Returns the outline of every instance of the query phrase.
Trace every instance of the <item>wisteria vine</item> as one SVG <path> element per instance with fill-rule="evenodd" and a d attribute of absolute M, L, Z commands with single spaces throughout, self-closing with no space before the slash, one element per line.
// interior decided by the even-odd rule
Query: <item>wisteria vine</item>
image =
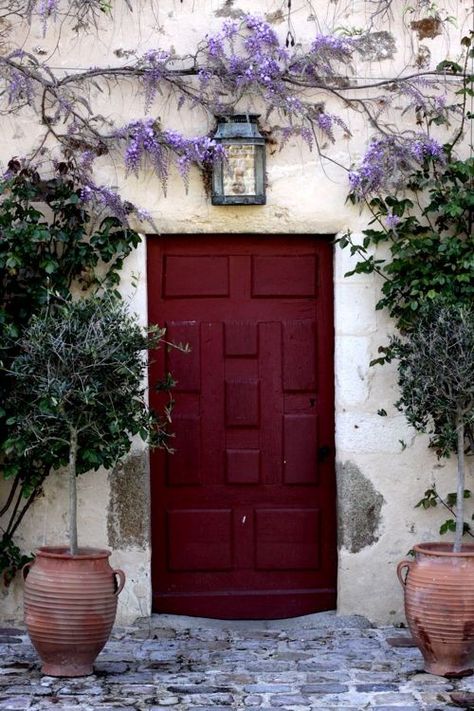
<path fill-rule="evenodd" d="M 367 50 L 369 34 L 317 34 L 307 47 L 295 42 L 292 33 L 281 38 L 268 21 L 258 16 L 242 14 L 238 19 L 226 19 L 217 33 L 206 36 L 191 54 L 181 58 L 170 50 L 157 47 L 138 56 L 128 51 L 125 63 L 118 66 L 91 67 L 79 72 L 58 72 L 29 52 L 17 49 L 0 57 L 0 75 L 4 87 L 1 110 L 8 114 L 34 109 L 45 129 L 41 138 L 28 157 L 33 160 L 52 145 L 51 139 L 77 161 L 83 172 L 84 197 L 95 195 L 110 207 L 113 202 L 94 184 L 93 173 L 95 159 L 120 148 L 127 173 L 137 175 L 143 169 L 153 169 L 166 189 L 171 163 L 175 164 L 186 184 L 193 164 L 206 171 L 216 159 L 222 158 L 222 150 L 209 135 L 189 137 L 163 127 L 156 118 L 148 118 L 162 99 L 174 99 L 178 108 L 200 109 L 210 117 L 231 113 L 242 106 L 249 110 L 255 106 L 264 107 L 266 123 L 274 139 L 283 145 L 290 137 L 299 137 L 324 157 L 324 145 L 352 135 L 347 120 L 327 105 L 356 112 L 364 117 L 372 127 L 374 138 L 359 167 L 347 165 L 351 189 L 362 197 L 393 186 L 416 161 L 420 163 L 428 156 L 442 159 L 442 147 L 429 132 L 433 123 L 449 125 L 459 120 L 459 104 L 448 97 L 446 86 L 457 89 L 461 74 L 449 62 L 442 68 L 421 70 L 408 74 L 361 84 L 354 75 L 354 67 Z M 143 99 L 143 116 L 121 126 L 111 126 L 86 97 L 93 86 L 135 80 Z M 78 0 L 29 0 L 23 4 L 30 18 L 36 17 L 49 32 L 57 26 L 58 17 L 75 13 Z M 390 115 L 395 99 L 400 110 L 415 121 L 403 131 L 393 125 Z M 101 0 L 89 0 L 89 16 L 113 12 L 112 4 Z M 375 8 L 371 16 L 376 18 L 385 4 L 382 16 L 391 11 L 390 3 L 371 3 Z M 117 198 L 115 206 L 123 218 L 125 213 Z"/>

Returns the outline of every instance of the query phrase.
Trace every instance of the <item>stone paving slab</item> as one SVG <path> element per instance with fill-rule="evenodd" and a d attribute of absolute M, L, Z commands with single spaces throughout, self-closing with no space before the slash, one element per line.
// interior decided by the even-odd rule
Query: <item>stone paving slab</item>
<path fill-rule="evenodd" d="M 290 621 L 254 622 L 226 622 L 156 615 L 127 629 L 116 629 L 97 661 L 94 676 L 77 679 L 58 679 L 41 675 L 39 662 L 24 629 L 0 628 L 0 711 L 159 711 L 168 708 L 177 711 L 228 711 L 234 709 L 261 711 L 364 711 L 444 711 L 474 707 L 459 705 L 459 700 L 474 693 L 474 678 L 447 679 L 422 672 L 422 659 L 418 650 L 409 645 L 408 632 L 391 628 L 374 628 L 363 618 L 322 613 Z M 393 637 L 403 639 L 400 647 Z"/>

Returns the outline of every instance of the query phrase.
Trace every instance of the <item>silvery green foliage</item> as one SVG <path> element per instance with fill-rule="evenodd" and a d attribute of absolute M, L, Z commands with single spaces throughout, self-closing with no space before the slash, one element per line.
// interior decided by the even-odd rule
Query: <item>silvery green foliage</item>
<path fill-rule="evenodd" d="M 413 329 L 402 339 L 394 337 L 391 343 L 392 353 L 398 360 L 398 383 L 400 390 L 399 409 L 403 411 L 408 421 L 418 430 L 429 434 L 431 445 L 436 448 L 439 456 L 448 456 L 455 451 L 457 458 L 457 471 L 456 492 L 450 494 L 451 504 L 444 502 L 435 490 L 428 490 L 420 504 L 426 507 L 426 503 L 436 504 L 438 499 L 452 512 L 455 505 L 455 520 L 448 521 L 441 527 L 440 532 L 455 530 L 453 551 L 460 552 L 462 544 L 462 536 L 470 528 L 464 521 L 464 501 L 471 493 L 465 489 L 465 458 L 466 444 L 473 451 L 474 419 L 474 305 L 435 300 L 424 305 Z"/>
<path fill-rule="evenodd" d="M 461 413 L 468 434 L 472 439 L 474 423 L 474 307 L 458 303 L 452 304 L 435 301 L 425 306 L 411 332 L 403 339 L 393 338 L 391 344 L 398 359 L 398 382 L 400 389 L 400 398 L 397 404 L 409 421 L 417 430 L 429 433 L 432 444 L 441 456 L 448 456 L 450 452 L 456 451 L 456 424 L 458 413 Z"/>
<path fill-rule="evenodd" d="M 71 555 L 78 553 L 76 476 L 80 473 L 101 467 L 110 468 L 131 449 L 133 437 L 137 435 L 151 444 L 166 446 L 168 435 L 166 427 L 169 421 L 169 411 L 159 418 L 149 411 L 145 390 L 146 351 L 157 347 L 165 331 L 158 329 L 148 332 L 142 329 L 121 300 L 108 292 L 101 296 L 91 296 L 77 300 L 53 301 L 31 320 L 17 344 L 19 352 L 11 365 L 9 374 L 13 381 L 7 405 L 12 415 L 10 419 L 10 436 L 5 448 L 27 462 L 39 460 L 54 469 L 66 466 L 69 476 L 70 506 L 69 526 Z"/>

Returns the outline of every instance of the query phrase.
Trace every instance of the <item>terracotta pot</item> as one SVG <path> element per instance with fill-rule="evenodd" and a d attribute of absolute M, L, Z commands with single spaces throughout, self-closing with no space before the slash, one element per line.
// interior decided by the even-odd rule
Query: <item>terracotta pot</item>
<path fill-rule="evenodd" d="M 66 547 L 43 547 L 38 550 L 34 562 L 27 564 L 23 570 L 25 581 L 24 601 L 25 621 L 30 638 L 42 661 L 42 671 L 44 675 L 72 677 L 93 674 L 93 662 L 106 643 L 115 620 L 117 598 L 125 582 L 125 574 L 120 570 L 112 570 L 108 561 L 110 554 L 108 550 L 80 549 L 78 555 L 72 557 Z"/>
<path fill-rule="evenodd" d="M 461 553 L 453 553 L 451 543 L 426 543 L 414 546 L 415 560 L 403 560 L 398 564 L 397 573 L 400 581 L 405 589 L 405 607 L 406 617 L 413 637 L 423 655 L 425 662 L 425 671 L 433 674 L 445 676 L 466 676 L 474 673 L 474 544 L 464 545 Z M 408 569 L 404 578 L 403 570 Z"/>

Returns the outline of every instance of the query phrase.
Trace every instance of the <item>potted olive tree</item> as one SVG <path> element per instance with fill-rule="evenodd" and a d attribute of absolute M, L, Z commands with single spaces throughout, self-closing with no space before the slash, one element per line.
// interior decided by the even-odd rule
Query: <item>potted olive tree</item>
<path fill-rule="evenodd" d="M 124 573 L 119 570 L 112 570 L 108 562 L 110 551 L 82 547 L 78 544 L 76 480 L 79 474 L 101 467 L 109 468 L 130 449 L 133 437 L 138 435 L 152 444 L 165 445 L 167 436 L 166 423 L 169 418 L 169 409 L 159 418 L 148 410 L 144 381 L 147 350 L 158 346 L 164 332 L 156 327 L 148 331 L 141 328 L 117 296 L 106 294 L 74 300 L 56 300 L 33 318 L 18 343 L 19 353 L 8 370 L 12 381 L 9 410 L 15 414 L 8 446 L 29 461 L 45 458 L 55 469 L 63 468 L 69 478 L 69 546 L 45 547 L 38 549 L 34 564 L 28 563 L 25 571 L 25 620 L 29 634 L 43 662 L 43 673 L 55 676 L 80 676 L 92 673 L 92 664 L 106 642 L 115 618 L 117 597 L 124 584 Z"/>
<path fill-rule="evenodd" d="M 392 353 L 398 360 L 398 379 L 401 395 L 398 405 L 409 421 L 417 430 L 429 433 L 432 444 L 440 456 L 457 455 L 457 476 L 455 502 L 455 526 L 454 543 L 424 543 L 414 546 L 415 560 L 402 560 L 398 566 L 398 576 L 405 589 L 405 611 L 412 634 L 424 657 L 426 672 L 443 675 L 465 675 L 474 673 L 474 544 L 463 543 L 466 456 L 465 450 L 472 447 L 472 436 L 474 429 L 474 308 L 472 304 L 434 300 L 422 308 L 415 327 L 403 339 L 393 338 L 391 344 Z"/>

